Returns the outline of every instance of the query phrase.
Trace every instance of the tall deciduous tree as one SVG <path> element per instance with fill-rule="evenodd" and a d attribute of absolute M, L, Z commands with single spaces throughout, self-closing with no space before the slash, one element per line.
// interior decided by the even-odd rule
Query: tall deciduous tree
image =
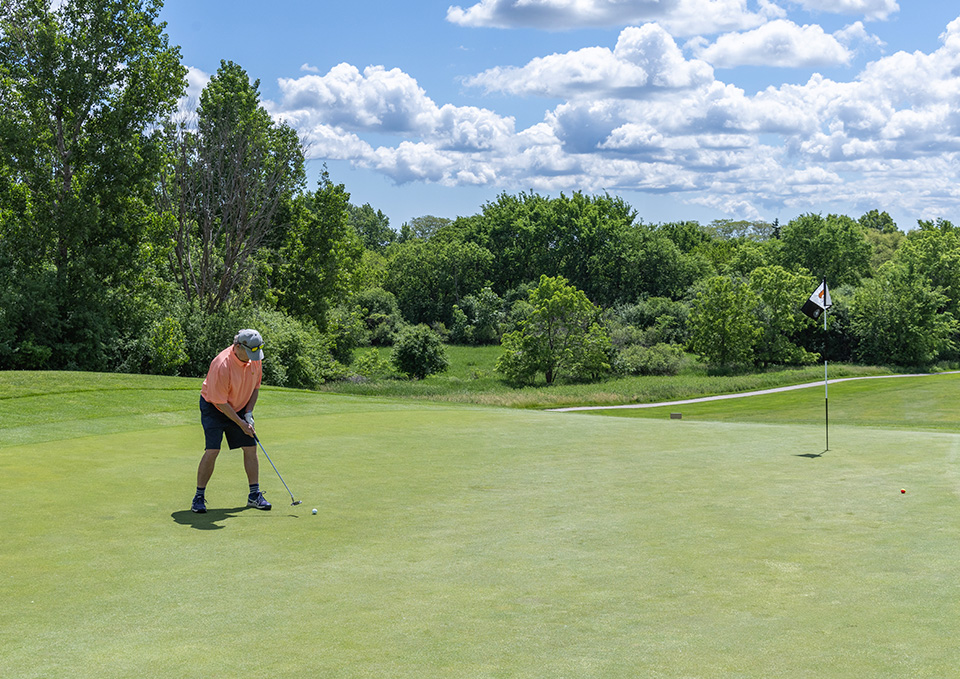
<path fill-rule="evenodd" d="M 188 301 L 211 314 L 250 283 L 255 254 L 273 229 L 280 228 L 276 221 L 282 207 L 304 183 L 304 154 L 295 131 L 284 123 L 274 123 L 259 101 L 259 80 L 251 82 L 245 71 L 235 63 L 224 61 L 200 96 L 195 132 L 181 125 L 168 136 L 173 167 L 161 187 L 161 203 L 173 219 L 171 263 Z"/>
<path fill-rule="evenodd" d="M 361 206 L 348 205 L 349 221 L 359 236 L 365 248 L 378 252 L 383 252 L 386 248 L 397 240 L 398 234 L 390 226 L 389 218 L 380 210 L 375 210 L 368 202 Z"/>
<path fill-rule="evenodd" d="M 889 262 L 883 266 L 877 276 L 866 281 L 855 293 L 850 316 L 851 327 L 857 340 L 857 355 L 862 361 L 883 365 L 926 366 L 955 347 L 954 337 L 958 329 L 958 322 L 950 312 L 942 312 L 946 299 L 939 288 L 934 288 L 925 276 L 911 270 L 906 266 Z"/>
<path fill-rule="evenodd" d="M 715 276 L 705 281 L 704 287 L 693 302 L 690 319 L 692 331 L 691 348 L 706 361 L 722 366 L 730 366 L 740 364 L 752 364 L 754 348 L 762 335 L 762 330 L 755 313 L 759 299 L 748 284 L 739 279 L 726 276 Z"/>
<path fill-rule="evenodd" d="M 413 218 L 401 226 L 399 237 L 399 242 L 406 242 L 412 240 L 428 240 L 442 229 L 450 225 L 453 220 L 447 218 L 430 215 L 426 215 Z"/>
<path fill-rule="evenodd" d="M 363 248 L 358 236 L 348 223 L 349 195 L 342 184 L 333 184 L 325 167 L 315 192 L 307 195 L 299 204 L 298 217 L 291 226 L 280 254 L 282 262 L 278 277 L 280 306 L 295 316 L 309 320 L 325 328 L 327 311 L 351 290 L 353 272 L 360 266 Z"/>
<path fill-rule="evenodd" d="M 808 319 L 799 312 L 798 300 L 803 300 L 816 283 L 809 274 L 790 272 L 779 266 L 766 266 L 754 269 L 749 275 L 749 284 L 757 298 L 758 304 L 754 313 L 761 331 L 758 337 L 754 355 L 754 363 L 760 365 L 812 363 L 819 357 L 815 354 L 807 351 L 796 342 L 795 337 L 808 323 Z M 751 314 L 751 309 L 742 309 L 742 313 Z"/>
<path fill-rule="evenodd" d="M 856 284 L 868 274 L 872 250 L 864 235 L 863 228 L 852 218 L 841 215 L 829 215 L 825 218 L 818 214 L 803 214 L 783 227 L 781 235 L 782 249 L 781 254 L 785 268 L 794 270 L 802 267 L 813 273 L 817 279 L 826 279 L 829 285 L 836 287 L 847 283 Z"/>
<path fill-rule="evenodd" d="M 919 275 L 927 277 L 933 286 L 941 289 L 947 295 L 942 308 L 960 319 L 960 228 L 954 226 L 950 221 L 940 219 L 935 222 L 931 221 L 919 221 L 919 228 L 909 232 L 892 258 L 895 263 L 903 266 L 913 275 Z"/>
<path fill-rule="evenodd" d="M 563 277 L 541 276 L 538 287 L 531 292 L 529 300 L 532 309 L 518 330 L 506 334 L 502 341 L 502 352 L 495 369 L 513 383 L 532 383 L 538 374 L 543 374 L 547 384 L 552 384 L 559 376 L 577 380 L 595 378 L 611 369 L 608 361 L 611 351 L 611 343 L 607 332 L 600 321 L 600 309 L 593 304 L 582 291 L 569 284 Z"/>
<path fill-rule="evenodd" d="M 489 250 L 495 258 L 491 274 L 492 288 L 501 295 L 518 286 L 538 280 L 541 275 L 564 277 L 598 304 L 607 305 L 636 301 L 641 295 L 681 295 L 702 271 L 699 260 L 685 255 L 666 233 L 635 222 L 636 212 L 622 199 L 607 195 L 591 197 L 577 192 L 552 199 L 531 193 L 514 196 L 503 194 L 495 201 L 485 205 L 481 215 L 458 220 L 435 237 L 454 232 L 458 238 L 476 243 Z"/>
<path fill-rule="evenodd" d="M 431 323 L 441 322 L 449 326 L 453 319 L 453 305 L 461 303 L 465 296 L 479 292 L 490 276 L 493 257 L 490 252 L 475 243 L 456 240 L 412 240 L 396 245 L 390 255 L 384 288 L 395 295 L 404 318 L 411 323 Z"/>
<path fill-rule="evenodd" d="M 134 274 L 141 238 L 151 219 L 151 190 L 158 164 L 158 148 L 150 131 L 173 108 L 185 85 L 178 49 L 170 46 L 158 17 L 161 0 L 68 0 L 52 11 L 48 3 L 35 0 L 7 0 L 0 5 L 0 102 L 4 108 L 0 130 L 0 201 L 19 203 L 2 218 L 2 248 L 6 251 L 8 296 L 16 296 L 24 285 L 40 286 L 53 313 L 7 320 L 7 331 L 24 344 L 45 343 L 58 367 L 105 367 L 102 345 L 113 329 L 111 316 L 123 303 L 112 292 Z"/>

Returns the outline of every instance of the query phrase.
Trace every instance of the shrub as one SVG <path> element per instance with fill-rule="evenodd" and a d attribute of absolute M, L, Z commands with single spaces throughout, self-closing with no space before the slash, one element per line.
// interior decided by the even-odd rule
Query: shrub
<path fill-rule="evenodd" d="M 426 325 L 422 324 L 407 328 L 402 332 L 395 343 L 391 359 L 393 364 L 399 372 L 415 379 L 422 379 L 429 375 L 444 372 L 449 364 L 443 344 L 439 336 Z"/>
<path fill-rule="evenodd" d="M 318 330 L 312 323 L 299 321 L 279 311 L 258 310 L 253 314 L 251 323 L 242 327 L 257 327 L 264 339 L 264 359 L 263 363 L 264 381 L 270 385 L 309 389 L 317 388 L 326 381 L 344 377 L 347 371 L 332 357 L 329 338 Z"/>
<path fill-rule="evenodd" d="M 207 373 L 211 361 L 219 352 L 232 343 L 234 337 L 239 330 L 246 327 L 254 327 L 251 321 L 252 311 L 231 307 L 209 314 L 196 308 L 188 308 L 181 319 L 181 326 L 184 332 L 187 360 L 181 367 L 181 374 L 185 376 L 202 377 Z"/>
<path fill-rule="evenodd" d="M 478 294 L 464 297 L 461 304 L 452 306 L 452 327 L 450 333 L 450 340 L 457 344 L 495 344 L 500 341 L 501 333 L 501 327 L 504 316 L 503 311 L 503 301 L 490 287 L 485 287 Z"/>
<path fill-rule="evenodd" d="M 279 311 L 252 308 L 242 309 L 233 308 L 210 314 L 195 310 L 187 314 L 184 324 L 185 339 L 189 358 L 181 373 L 199 377 L 206 374 L 211 360 L 222 350 L 231 344 L 236 333 L 242 328 L 256 328 L 264 339 L 264 357 L 263 366 L 264 382 L 269 385 L 313 389 L 327 381 L 344 377 L 346 370 L 332 356 L 330 340 L 314 324 L 297 320 Z"/>
<path fill-rule="evenodd" d="M 355 358 L 352 364 L 353 371 L 360 376 L 369 379 L 381 379 L 394 377 L 396 373 L 390 361 L 383 357 L 380 352 L 375 349 L 371 349 L 362 353 Z"/>
<path fill-rule="evenodd" d="M 635 345 L 628 346 L 619 353 L 617 360 L 617 370 L 623 374 L 632 375 L 678 375 L 683 363 L 683 348 L 677 345 L 660 343 L 650 347 Z"/>

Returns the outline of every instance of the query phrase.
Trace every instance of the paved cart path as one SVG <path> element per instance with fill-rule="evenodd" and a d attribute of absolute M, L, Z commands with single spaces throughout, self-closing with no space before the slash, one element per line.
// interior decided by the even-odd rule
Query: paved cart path
<path fill-rule="evenodd" d="M 738 398 L 823 386 L 825 381 L 818 381 L 809 383 L 745 392 L 654 403 L 633 404 L 606 406 L 586 406 L 549 409 L 550 412 L 561 412 L 624 409 L 633 409 L 669 406 Z M 899 378 L 908 377 L 919 377 L 958 374 L 960 371 L 948 371 L 950 372 L 855 377 L 841 378 L 827 381 L 830 384 L 858 380 Z"/>

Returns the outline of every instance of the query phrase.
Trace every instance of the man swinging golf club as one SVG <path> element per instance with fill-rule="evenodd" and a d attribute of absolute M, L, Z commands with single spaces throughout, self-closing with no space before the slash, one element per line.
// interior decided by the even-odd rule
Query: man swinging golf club
<path fill-rule="evenodd" d="M 263 341 L 258 331 L 253 329 L 243 329 L 235 336 L 233 344 L 219 353 L 213 360 L 202 386 L 200 398 L 201 421 L 205 437 L 205 450 L 198 467 L 196 494 L 192 502 L 192 512 L 206 513 L 205 489 L 213 473 L 224 435 L 231 450 L 242 448 L 244 466 L 249 484 L 247 506 L 269 511 L 272 505 L 267 502 L 259 488 L 259 465 L 252 412 L 256 403 L 262 380 Z"/>

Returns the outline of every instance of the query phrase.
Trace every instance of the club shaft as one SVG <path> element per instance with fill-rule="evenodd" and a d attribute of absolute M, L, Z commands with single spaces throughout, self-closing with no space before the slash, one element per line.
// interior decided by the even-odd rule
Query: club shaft
<path fill-rule="evenodd" d="M 295 498 L 274 464 L 264 448 L 258 437 L 254 437 L 261 450 L 274 469 L 291 498 L 292 502 L 296 502 Z"/>

